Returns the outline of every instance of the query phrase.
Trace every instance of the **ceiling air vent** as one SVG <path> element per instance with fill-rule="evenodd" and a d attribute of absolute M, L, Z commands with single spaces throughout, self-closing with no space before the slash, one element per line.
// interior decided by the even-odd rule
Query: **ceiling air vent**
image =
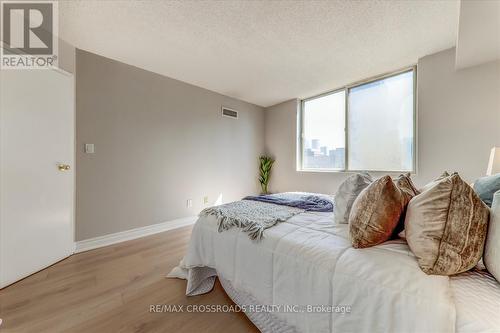
<path fill-rule="evenodd" d="M 222 107 L 222 116 L 229 117 L 235 119 L 239 118 L 238 117 L 238 111 L 224 107 Z"/>

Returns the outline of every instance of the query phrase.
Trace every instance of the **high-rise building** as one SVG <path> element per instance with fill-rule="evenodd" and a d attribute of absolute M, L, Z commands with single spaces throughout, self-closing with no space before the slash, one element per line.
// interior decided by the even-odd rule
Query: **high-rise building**
<path fill-rule="evenodd" d="M 334 158 L 333 167 L 336 169 L 344 169 L 345 167 L 345 148 L 336 148 L 334 152 Z"/>

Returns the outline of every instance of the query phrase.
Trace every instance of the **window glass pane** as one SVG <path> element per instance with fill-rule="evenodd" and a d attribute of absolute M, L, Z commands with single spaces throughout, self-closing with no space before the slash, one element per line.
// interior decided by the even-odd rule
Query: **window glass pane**
<path fill-rule="evenodd" d="M 348 134 L 348 164 L 350 170 L 410 171 L 413 169 L 413 124 L 414 120 L 413 85 L 413 71 L 411 71 L 349 89 Z"/>
<path fill-rule="evenodd" d="M 305 169 L 344 169 L 345 165 L 345 91 L 340 91 L 328 95 L 304 102 L 303 123 L 303 152 L 302 167 Z"/>

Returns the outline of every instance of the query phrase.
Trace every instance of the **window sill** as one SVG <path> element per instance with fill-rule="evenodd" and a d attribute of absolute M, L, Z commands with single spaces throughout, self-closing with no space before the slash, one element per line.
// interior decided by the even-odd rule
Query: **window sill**
<path fill-rule="evenodd" d="M 306 173 L 355 173 L 355 172 L 344 170 L 335 170 L 317 169 L 296 169 L 297 172 Z"/>
<path fill-rule="evenodd" d="M 413 176 L 418 174 L 413 170 L 411 171 L 385 170 L 341 170 L 315 169 L 296 169 L 296 172 L 301 173 L 325 173 L 348 174 L 353 174 L 367 172 L 365 173 L 382 174 L 398 174 L 396 175 L 409 173 Z"/>

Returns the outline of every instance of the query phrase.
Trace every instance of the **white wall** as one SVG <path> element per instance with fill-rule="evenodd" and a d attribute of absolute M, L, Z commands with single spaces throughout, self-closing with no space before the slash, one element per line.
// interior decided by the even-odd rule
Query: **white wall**
<path fill-rule="evenodd" d="M 418 161 L 417 174 L 413 177 L 417 185 L 422 185 L 440 174 L 444 170 L 457 171 L 469 182 L 485 174 L 490 148 L 494 146 L 500 146 L 500 61 L 455 71 L 455 50 L 451 49 L 421 58 L 418 63 L 418 85 L 417 89 L 418 107 Z M 334 193 L 339 185 L 349 174 L 345 173 L 296 172 L 296 137 L 297 127 L 296 120 L 299 100 L 293 100 L 267 108 L 265 114 L 266 152 L 277 158 L 271 179 L 270 190 L 275 192 L 297 190 L 325 193 Z"/>
<path fill-rule="evenodd" d="M 500 59 L 500 1 L 478 1 L 460 0 L 460 11 L 458 23 L 458 31 L 456 43 L 456 68 L 462 68 L 469 67 Z"/>
<path fill-rule="evenodd" d="M 418 164 L 419 168 L 418 180 L 427 181 L 433 178 L 435 173 L 445 169 L 459 172 L 467 181 L 471 182 L 485 174 L 491 147 L 500 145 L 500 61 L 493 62 L 460 70 L 455 70 L 455 53 L 453 48 L 433 55 L 427 56 L 419 60 L 418 94 L 419 158 Z"/>

